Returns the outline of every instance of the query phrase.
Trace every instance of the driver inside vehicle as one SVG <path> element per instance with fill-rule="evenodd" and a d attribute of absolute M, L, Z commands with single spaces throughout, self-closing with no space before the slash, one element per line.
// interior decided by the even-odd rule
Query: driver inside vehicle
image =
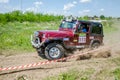
<path fill-rule="evenodd" d="M 87 32 L 87 27 L 86 29 L 85 25 L 81 25 L 82 30 L 81 31 L 85 33 Z"/>

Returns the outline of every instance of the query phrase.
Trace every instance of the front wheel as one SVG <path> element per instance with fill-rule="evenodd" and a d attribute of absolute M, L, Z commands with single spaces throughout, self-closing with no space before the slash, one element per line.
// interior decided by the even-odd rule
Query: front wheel
<path fill-rule="evenodd" d="M 52 43 L 48 45 L 45 49 L 45 55 L 47 59 L 52 60 L 59 59 L 63 57 L 65 53 L 65 51 L 62 45 L 61 45 L 57 43 Z"/>

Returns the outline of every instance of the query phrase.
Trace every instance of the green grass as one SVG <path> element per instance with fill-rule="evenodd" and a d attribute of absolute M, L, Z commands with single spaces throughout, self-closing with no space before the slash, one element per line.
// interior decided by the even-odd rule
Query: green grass
<path fill-rule="evenodd" d="M 114 80 L 120 80 L 120 57 L 119 56 L 110 60 L 112 63 L 116 64 L 117 68 L 116 68 L 112 71 L 113 77 L 114 75 Z"/>
<path fill-rule="evenodd" d="M 120 68 L 116 68 L 113 72 L 115 79 L 116 80 L 120 80 Z"/>
<path fill-rule="evenodd" d="M 103 29 L 104 33 L 112 33 L 118 29 L 115 27 L 114 26 L 114 22 L 111 20 L 106 21 L 108 22 L 102 22 L 103 26 Z"/>
<path fill-rule="evenodd" d="M 1 55 L 3 51 L 15 50 L 20 51 L 26 51 L 30 52 L 34 50 L 31 45 L 30 40 L 31 33 L 32 35 L 34 31 L 40 30 L 53 29 L 57 29 L 60 23 L 58 22 L 52 22 L 48 23 L 48 22 L 37 23 L 33 22 L 35 23 L 30 22 L 32 23 L 28 22 L 22 22 L 24 23 L 17 22 L 11 23 L 13 22 L 10 22 L 6 24 L 0 24 L 0 53 Z"/>
<path fill-rule="evenodd" d="M 56 77 L 52 76 L 54 77 L 49 77 L 44 80 L 76 80 L 79 76 L 79 75 L 78 71 L 71 70 L 65 73 L 62 73 L 60 74 Z"/>
<path fill-rule="evenodd" d="M 91 73 L 92 75 L 95 70 L 90 68 L 87 69 L 83 71 L 74 69 L 72 69 L 67 72 L 62 73 L 57 76 L 54 76 L 50 77 L 50 76 L 45 79 L 46 80 L 89 80 Z"/>

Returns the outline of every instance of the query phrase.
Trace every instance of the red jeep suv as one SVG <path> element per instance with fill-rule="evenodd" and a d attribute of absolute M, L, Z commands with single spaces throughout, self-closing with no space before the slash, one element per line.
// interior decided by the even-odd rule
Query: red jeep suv
<path fill-rule="evenodd" d="M 59 28 L 59 30 L 43 30 L 34 32 L 34 35 L 31 36 L 31 41 L 32 45 L 37 51 L 40 57 L 45 58 L 51 60 L 58 59 L 66 56 L 68 53 L 65 52 L 71 50 L 75 49 L 79 49 L 87 47 L 93 48 L 97 48 L 98 47 L 102 44 L 103 44 L 103 36 L 104 38 L 103 31 L 103 27 L 101 23 L 97 22 L 85 21 L 79 20 L 75 20 L 71 19 L 73 20 L 63 20 L 60 25 Z"/>

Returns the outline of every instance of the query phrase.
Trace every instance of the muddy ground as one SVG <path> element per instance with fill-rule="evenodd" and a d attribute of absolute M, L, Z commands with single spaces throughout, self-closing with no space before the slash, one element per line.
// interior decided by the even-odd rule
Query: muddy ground
<path fill-rule="evenodd" d="M 119 29 L 113 33 L 109 33 L 105 34 L 104 41 L 105 45 L 103 50 L 100 50 L 94 53 L 91 54 L 93 54 L 92 57 L 88 58 L 87 58 L 84 60 L 80 60 L 80 58 L 79 57 L 72 59 L 68 60 L 65 62 L 60 62 L 44 65 L 43 65 L 36 67 L 28 69 L 12 71 L 1 71 L 0 74 L 0 80 L 17 80 L 22 76 L 26 77 L 27 79 L 25 80 L 41 80 L 49 76 L 56 76 L 63 72 L 64 72 L 68 71 L 72 69 L 83 70 L 90 68 L 96 69 L 95 70 L 95 72 L 91 75 L 90 80 L 96 80 L 96 76 L 98 76 L 97 74 L 103 69 L 111 69 L 111 70 L 116 68 L 117 67 L 116 64 L 110 62 L 110 60 L 111 60 L 120 56 L 120 41 L 119 43 L 120 37 L 120 29 L 119 22 L 116 22 L 114 25 L 114 27 L 116 27 Z M 27 53 L 14 55 L 8 56 L 0 56 L 0 65 L 1 69 L 2 67 L 17 66 L 32 63 L 36 62 L 45 61 L 45 60 L 40 58 L 37 54 L 36 52 L 32 53 Z M 114 77 L 105 77 L 97 80 L 114 80 Z M 76 54 L 79 54 L 84 52 L 88 50 L 83 50 L 81 51 L 77 51 Z M 104 57 L 104 55 L 108 55 L 109 56 L 105 57 Z M 103 55 L 98 55 L 101 54 Z M 78 59 L 77 61 L 75 60 Z M 107 54 L 111 54 L 109 55 Z M 85 56 L 86 58 L 86 55 Z"/>

